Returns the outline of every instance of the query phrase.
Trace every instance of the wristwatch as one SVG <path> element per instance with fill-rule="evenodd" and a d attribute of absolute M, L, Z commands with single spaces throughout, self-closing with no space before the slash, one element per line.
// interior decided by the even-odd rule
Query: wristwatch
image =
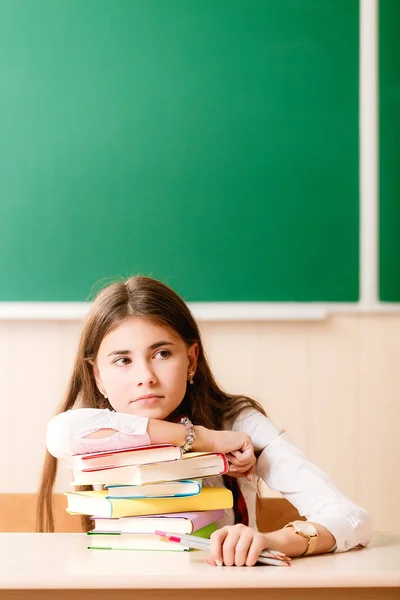
<path fill-rule="evenodd" d="M 319 537 L 318 531 L 315 526 L 310 523 L 306 521 L 296 520 L 285 525 L 284 528 L 289 527 L 294 527 L 295 533 L 307 539 L 308 540 L 307 547 L 305 551 L 301 556 L 305 556 L 313 553 L 316 547 Z"/>

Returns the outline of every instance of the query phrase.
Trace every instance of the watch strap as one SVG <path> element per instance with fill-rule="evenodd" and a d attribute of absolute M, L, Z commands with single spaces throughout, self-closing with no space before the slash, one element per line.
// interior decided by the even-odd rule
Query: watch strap
<path fill-rule="evenodd" d="M 309 534 L 301 530 L 296 526 L 295 522 L 290 522 L 284 526 L 284 528 L 289 527 L 293 527 L 295 533 L 307 539 L 307 545 L 306 550 L 299 556 L 306 556 L 312 554 L 315 550 L 319 538 L 318 534 Z"/>

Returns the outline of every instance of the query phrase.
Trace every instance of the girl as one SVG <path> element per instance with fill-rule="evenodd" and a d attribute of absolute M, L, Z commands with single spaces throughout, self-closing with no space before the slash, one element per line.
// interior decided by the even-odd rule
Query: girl
<path fill-rule="evenodd" d="M 38 503 L 38 531 L 54 531 L 51 498 L 58 459 L 87 452 L 121 448 L 153 443 L 173 443 L 187 450 L 225 452 L 230 463 L 229 476 L 205 479 L 205 485 L 229 486 L 235 498 L 235 509 L 226 511 L 217 531 L 212 536 L 208 562 L 213 565 L 254 565 L 262 549 L 274 549 L 292 557 L 334 551 L 345 551 L 360 545 L 365 547 L 371 539 L 371 524 L 367 513 L 340 493 L 327 476 L 290 442 L 286 434 L 275 427 L 255 400 L 225 393 L 218 386 L 208 365 L 197 325 L 184 301 L 169 287 L 151 278 L 139 276 L 107 286 L 95 299 L 85 323 L 65 402 L 60 412 L 48 425 L 46 441 L 49 453 L 46 458 Z M 296 521 L 272 533 L 259 533 L 256 528 L 255 509 L 257 477 L 261 477 L 271 489 L 279 490 L 308 521 Z M 84 529 L 90 528 L 87 516 Z"/>

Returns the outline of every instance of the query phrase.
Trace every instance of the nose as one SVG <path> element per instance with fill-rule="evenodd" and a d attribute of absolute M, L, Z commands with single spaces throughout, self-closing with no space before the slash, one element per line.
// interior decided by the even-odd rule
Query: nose
<path fill-rule="evenodd" d="M 151 385 L 153 385 L 157 382 L 157 378 L 150 364 L 144 361 L 142 361 L 136 365 L 136 381 L 137 385 L 145 387 Z"/>

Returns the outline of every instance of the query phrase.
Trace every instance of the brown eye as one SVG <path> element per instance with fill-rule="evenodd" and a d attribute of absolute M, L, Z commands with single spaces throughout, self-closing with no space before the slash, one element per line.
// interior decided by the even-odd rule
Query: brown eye
<path fill-rule="evenodd" d="M 171 354 L 172 353 L 168 350 L 160 350 L 153 356 L 160 356 L 161 359 L 165 359 L 169 357 Z"/>
<path fill-rule="evenodd" d="M 129 358 L 125 357 L 121 357 L 114 361 L 114 365 L 115 364 L 119 366 L 127 366 L 125 365 L 130 364 L 131 360 Z M 122 361 L 126 361 L 128 362 L 121 363 L 119 362 Z"/>

